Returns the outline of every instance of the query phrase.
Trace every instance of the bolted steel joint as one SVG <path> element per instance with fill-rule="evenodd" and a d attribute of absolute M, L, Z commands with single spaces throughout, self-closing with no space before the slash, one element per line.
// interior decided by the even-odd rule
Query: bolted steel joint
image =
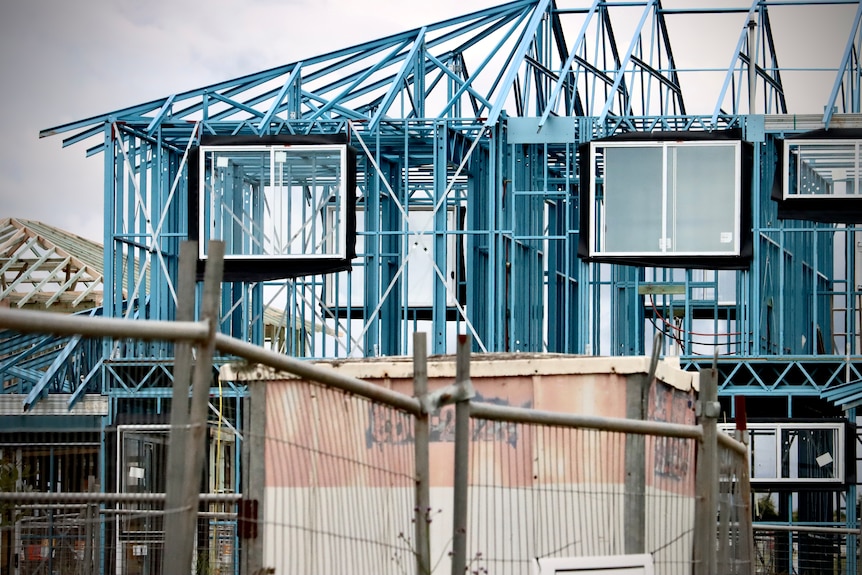
<path fill-rule="evenodd" d="M 695 413 L 697 417 L 718 418 L 721 410 L 720 403 L 717 401 L 698 401 L 695 405 Z"/>

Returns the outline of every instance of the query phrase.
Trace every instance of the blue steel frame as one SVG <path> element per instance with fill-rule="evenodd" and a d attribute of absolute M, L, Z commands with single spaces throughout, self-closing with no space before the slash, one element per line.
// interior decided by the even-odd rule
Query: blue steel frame
<path fill-rule="evenodd" d="M 274 345 L 265 334 L 265 307 L 282 308 L 283 351 L 308 358 L 410 354 L 412 331 L 427 330 L 432 353 L 452 352 L 455 333 L 472 333 L 476 350 L 626 355 L 648 353 L 656 329 L 667 333 L 665 353 L 677 350 L 685 368 L 710 364 L 717 349 L 721 395 L 806 396 L 826 398 L 853 416 L 862 399 L 862 294 L 858 285 L 858 226 L 779 220 L 771 194 L 778 141 L 785 136 L 825 127 L 860 128 L 860 3 L 856 0 L 758 0 L 734 7 L 668 6 L 658 0 L 571 2 L 545 0 L 516 1 L 294 63 L 44 130 L 41 137 L 65 134 L 64 146 L 93 141 L 86 154 L 103 156 L 105 191 L 105 316 L 170 319 L 174 316 L 178 245 L 189 236 L 186 157 L 202 135 L 343 134 L 358 151 L 357 254 L 352 271 L 273 282 L 224 284 L 222 332 L 257 344 Z M 587 263 L 578 258 L 578 143 L 625 132 L 720 130 L 737 127 L 754 146 L 753 213 L 754 255 L 746 270 L 674 269 Z M 97 391 L 114 397 L 168 397 L 172 346 L 159 342 L 105 342 L 98 366 L 73 392 Z M 800 19 L 838 14 L 846 40 L 841 56 L 817 69 L 779 65 L 777 24 L 796 12 Z M 699 40 L 690 33 L 703 23 L 731 22 L 727 68 L 685 67 L 677 61 Z M 832 87 L 813 108 L 796 109 L 797 94 L 785 90 L 785 77 L 801 71 Z M 60 379 L 47 376 L 28 390 L 34 402 L 43 392 L 60 391 Z M 855 505 L 849 504 L 847 521 L 855 526 Z M 239 398 L 244 390 L 235 386 L 228 393 Z M 707 99 L 696 90 L 713 86 Z M 664 288 L 645 295 L 644 286 Z"/>

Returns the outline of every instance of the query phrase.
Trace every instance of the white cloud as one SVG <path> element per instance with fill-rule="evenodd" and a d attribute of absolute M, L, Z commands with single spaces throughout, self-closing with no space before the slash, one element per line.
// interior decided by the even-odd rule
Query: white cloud
<path fill-rule="evenodd" d="M 101 157 L 85 159 L 83 146 L 61 149 L 61 136 L 39 140 L 39 130 L 313 56 L 497 4 L 492 0 L 441 0 L 423 3 L 399 0 L 212 0 L 204 3 L 187 0 L 78 0 L 72 3 L 55 0 L 10 0 L 0 4 L 0 74 L 3 79 L 3 105 L 0 112 L 3 137 L 0 147 L 0 215 L 37 219 L 101 241 L 103 170 Z M 840 51 L 848 21 L 821 21 L 814 17 L 781 24 L 799 32 L 782 48 L 800 53 L 808 61 L 821 62 Z M 702 48 L 716 54 L 717 66 L 726 66 L 733 47 L 709 45 Z"/>
<path fill-rule="evenodd" d="M 103 167 L 101 156 L 85 158 L 84 146 L 61 149 L 62 136 L 39 140 L 40 130 L 309 57 L 459 14 L 467 4 L 485 8 L 493 1 L 437 2 L 416 10 L 415 4 L 386 0 L 347 3 L 339 0 L 213 0 L 205 3 L 175 0 L 80 0 L 72 3 L 53 0 L 15 0 L 0 4 L 0 74 L 4 80 L 4 100 L 0 120 L 4 130 L 0 153 L 0 216 L 39 220 L 102 241 Z"/>

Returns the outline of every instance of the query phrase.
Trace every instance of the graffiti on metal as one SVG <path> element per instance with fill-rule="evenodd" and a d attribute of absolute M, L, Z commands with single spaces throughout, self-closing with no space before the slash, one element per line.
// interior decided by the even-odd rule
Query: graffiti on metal
<path fill-rule="evenodd" d="M 367 446 L 386 444 L 406 444 L 415 441 L 411 417 L 381 404 L 371 404 L 369 408 L 369 423 L 366 435 Z M 513 423 L 482 420 L 473 420 L 471 430 L 471 441 L 491 441 L 502 442 L 516 448 L 518 441 L 518 425 Z M 429 433 L 431 442 L 447 443 L 455 441 L 455 417 L 454 406 L 449 405 L 429 417 Z M 510 402 L 506 398 L 492 397 L 484 397 L 478 392 L 473 401 L 509 406 Z M 531 401 L 521 407 L 531 408 Z"/>
<path fill-rule="evenodd" d="M 654 440 L 655 452 L 655 462 L 654 469 L 656 474 L 662 477 L 682 481 L 689 479 L 691 467 L 693 463 L 693 442 L 687 439 L 656 436 Z M 690 393 L 684 392 L 664 386 L 654 385 L 651 393 L 653 400 L 650 418 L 656 421 L 694 423 L 693 400 Z"/>

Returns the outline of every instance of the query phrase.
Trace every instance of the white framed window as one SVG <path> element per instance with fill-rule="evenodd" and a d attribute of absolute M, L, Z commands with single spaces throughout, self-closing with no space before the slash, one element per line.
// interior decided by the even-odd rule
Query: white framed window
<path fill-rule="evenodd" d="M 784 199 L 815 198 L 820 199 L 837 198 L 858 195 L 860 187 L 860 151 L 862 144 L 860 140 L 843 139 L 839 140 L 784 140 L 783 164 L 784 184 L 783 195 Z"/>
<path fill-rule="evenodd" d="M 776 423 L 747 423 L 751 483 L 810 483 L 814 484 L 829 483 L 843 483 L 845 471 L 845 424 L 841 422 L 827 423 L 780 422 Z M 719 424 L 719 428 L 729 433 L 733 432 L 734 424 Z"/>
<path fill-rule="evenodd" d="M 594 141 L 589 146 L 591 173 L 589 184 L 589 201 L 593 211 L 589 226 L 590 257 L 739 256 L 741 252 L 742 178 L 742 143 L 735 140 L 693 140 L 686 141 Z"/>
<path fill-rule="evenodd" d="M 205 260 L 209 240 L 225 241 L 225 259 L 257 259 L 278 260 L 332 258 L 343 259 L 347 257 L 347 145 L 298 145 L 280 144 L 276 145 L 233 145 L 201 146 L 199 166 L 199 203 L 200 257 Z"/>

